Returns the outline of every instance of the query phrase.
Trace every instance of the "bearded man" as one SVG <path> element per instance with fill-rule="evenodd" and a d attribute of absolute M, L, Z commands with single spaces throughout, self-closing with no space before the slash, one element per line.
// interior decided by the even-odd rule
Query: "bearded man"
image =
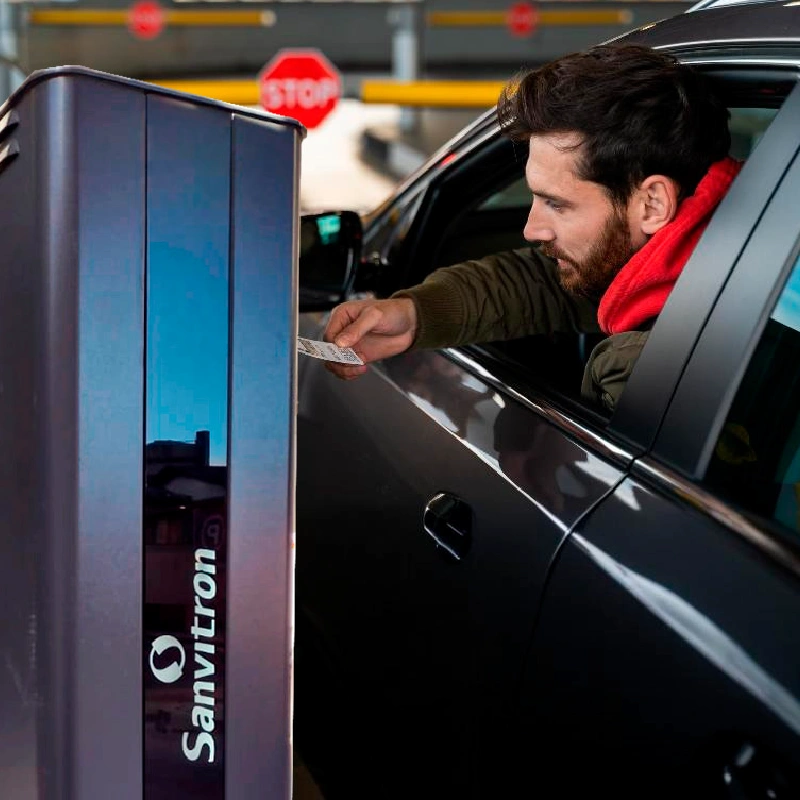
<path fill-rule="evenodd" d="M 561 58 L 508 83 L 498 102 L 498 116 L 504 134 L 529 146 L 525 174 L 533 198 L 523 237 L 534 246 L 436 270 L 424 282 L 382 300 L 367 299 L 345 302 L 332 311 L 324 337 L 342 347 L 353 347 L 366 364 L 411 349 L 446 347 L 565 331 L 603 332 L 607 336 L 594 348 L 586 364 L 581 394 L 613 411 L 649 331 L 716 208 L 742 166 L 730 157 L 729 112 L 702 75 L 670 56 L 645 47 L 605 45 Z M 327 368 L 346 380 L 363 374 L 368 368 L 329 364 Z"/>

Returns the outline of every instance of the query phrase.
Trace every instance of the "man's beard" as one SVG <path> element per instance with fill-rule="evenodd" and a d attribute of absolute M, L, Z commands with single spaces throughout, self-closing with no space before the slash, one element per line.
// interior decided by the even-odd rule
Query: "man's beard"
<path fill-rule="evenodd" d="M 559 280 L 563 288 L 570 293 L 583 296 L 598 302 L 608 288 L 614 278 L 635 252 L 631 239 L 630 231 L 623 216 L 618 210 L 613 210 L 599 238 L 584 259 L 578 263 L 549 242 L 543 242 L 540 246 L 541 252 L 549 258 L 561 260 L 573 268 L 567 271 L 559 267 Z"/>

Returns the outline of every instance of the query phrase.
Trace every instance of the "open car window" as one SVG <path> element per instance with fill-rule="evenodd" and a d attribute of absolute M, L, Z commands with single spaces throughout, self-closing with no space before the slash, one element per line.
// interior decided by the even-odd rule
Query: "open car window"
<path fill-rule="evenodd" d="M 416 239 L 409 284 L 419 282 L 432 270 L 508 250 L 530 247 L 521 234 L 530 208 L 531 195 L 523 176 L 528 149 L 523 145 L 498 138 L 465 160 L 440 182 L 428 198 L 419 235 Z M 510 341 L 489 342 L 474 346 L 469 349 L 493 369 L 501 369 L 508 378 L 525 391 L 543 393 L 555 402 L 601 425 L 611 416 L 611 412 L 582 398 L 580 392 L 584 368 L 594 347 L 604 338 L 602 334 L 576 332 L 530 337 Z M 754 152 L 779 110 L 781 99 L 769 94 L 757 93 L 751 98 L 738 91 L 732 94 L 730 108 L 731 156 L 744 161 Z"/>

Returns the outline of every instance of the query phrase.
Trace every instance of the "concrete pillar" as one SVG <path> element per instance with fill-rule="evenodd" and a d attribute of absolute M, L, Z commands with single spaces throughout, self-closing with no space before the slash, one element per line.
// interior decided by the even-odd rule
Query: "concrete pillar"
<path fill-rule="evenodd" d="M 14 6 L 7 0 L 0 0 L 0 105 L 19 86 L 24 77 L 19 67 L 17 26 L 19 20 L 23 19 L 23 10 L 18 6 Z"/>
<path fill-rule="evenodd" d="M 389 23 L 392 30 L 392 77 L 396 80 L 405 82 L 418 80 L 421 75 L 421 41 L 423 4 L 419 2 L 410 2 L 391 8 L 389 12 Z M 416 109 L 404 108 L 400 110 L 399 126 L 402 131 L 409 131 L 415 128 L 417 121 Z"/>

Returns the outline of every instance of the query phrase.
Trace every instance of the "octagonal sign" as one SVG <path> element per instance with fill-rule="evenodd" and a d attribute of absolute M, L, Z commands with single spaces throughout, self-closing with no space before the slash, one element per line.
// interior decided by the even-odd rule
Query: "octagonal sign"
<path fill-rule="evenodd" d="M 273 59 L 265 65 L 258 77 L 260 104 L 265 110 L 296 119 L 307 128 L 317 127 L 335 107 L 341 94 L 341 78 L 339 72 L 319 50 L 313 49 L 280 50 Z"/>

